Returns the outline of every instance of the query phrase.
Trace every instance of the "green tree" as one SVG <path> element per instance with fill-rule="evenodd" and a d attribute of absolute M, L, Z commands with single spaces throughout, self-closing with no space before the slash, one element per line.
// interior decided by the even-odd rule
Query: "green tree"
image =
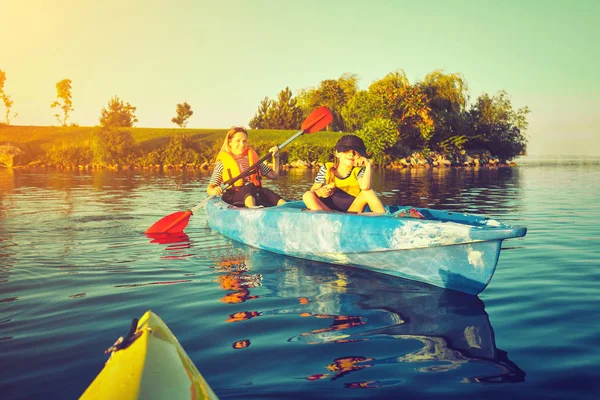
<path fill-rule="evenodd" d="M 57 99 L 51 104 L 51 108 L 55 108 L 57 107 L 62 111 L 62 115 L 58 113 L 54 115 L 62 126 L 66 126 L 69 116 L 70 112 L 74 111 L 72 104 L 71 85 L 72 81 L 69 79 L 63 79 L 56 84 L 57 95 Z"/>
<path fill-rule="evenodd" d="M 193 115 L 193 111 L 191 110 L 191 106 L 186 102 L 177 104 L 176 109 L 176 117 L 172 118 L 172 122 L 176 124 L 180 127 L 185 128 L 187 124 L 187 120 Z"/>
<path fill-rule="evenodd" d="M 304 89 L 298 95 L 298 104 L 302 109 L 305 117 L 316 108 L 320 106 L 326 106 L 331 110 L 333 117 L 332 123 L 328 126 L 327 130 L 342 131 L 346 129 L 342 115 L 342 111 L 347 102 L 358 92 L 357 85 L 358 80 L 355 74 L 344 73 L 339 79 L 335 80 L 331 79 L 322 81 L 318 88 Z"/>
<path fill-rule="evenodd" d="M 254 116 L 249 122 L 250 128 L 255 129 L 265 129 L 267 125 L 267 115 L 272 101 L 266 96 L 260 103 L 257 112 Z"/>
<path fill-rule="evenodd" d="M 135 115 L 136 107 L 132 106 L 128 103 L 125 103 L 115 96 L 109 100 L 107 108 L 103 108 L 101 112 L 100 123 L 101 127 L 132 127 L 138 121 Z"/>
<path fill-rule="evenodd" d="M 381 108 L 382 110 L 381 104 L 378 104 L 377 98 L 364 89 L 355 93 L 349 100 L 342 109 L 341 116 L 343 119 L 346 130 L 352 132 L 359 130 L 370 120 L 376 117 L 377 114 L 382 114 Z"/>
<path fill-rule="evenodd" d="M 11 117 L 11 109 L 14 103 L 14 102 L 4 91 L 4 86 L 6 79 L 6 75 L 4 71 L 0 70 L 0 97 L 4 103 L 5 109 L 5 115 L 6 125 L 10 125 L 11 120 L 17 117 L 19 115 L 15 112 Z"/>
<path fill-rule="evenodd" d="M 430 143 L 433 147 L 444 148 L 450 143 L 464 143 L 465 134 L 467 130 L 466 121 L 466 112 L 465 110 L 469 95 L 467 85 L 462 75 L 458 73 L 446 74 L 439 70 L 436 70 L 427 75 L 423 81 L 419 83 L 421 90 L 427 97 L 428 101 L 428 105 L 431 109 L 431 117 L 434 123 L 434 127 Z M 464 138 L 459 140 L 460 137 Z"/>
<path fill-rule="evenodd" d="M 362 129 L 356 132 L 357 136 L 361 137 L 365 144 L 367 150 L 372 156 L 375 161 L 378 165 L 382 165 L 384 161 L 385 152 L 397 142 L 399 135 L 396 123 L 388 118 L 380 117 L 376 117 L 367 122 Z"/>
<path fill-rule="evenodd" d="M 113 125 L 109 125 L 96 130 L 93 136 L 92 147 L 94 161 L 99 164 L 104 165 L 125 164 L 130 162 L 136 154 L 136 145 L 132 135 L 129 131 L 120 129 Z"/>
<path fill-rule="evenodd" d="M 346 104 L 347 100 L 346 94 L 338 81 L 334 80 L 323 80 L 318 89 L 314 92 L 313 99 L 313 109 L 319 106 L 327 106 L 330 110 L 333 116 L 333 121 L 326 129 L 336 131 L 341 131 L 345 130 L 341 113 L 343 106 Z"/>
<path fill-rule="evenodd" d="M 265 128 L 276 129 L 295 129 L 302 123 L 303 115 L 302 110 L 297 105 L 297 100 L 293 96 L 288 86 L 280 92 L 276 101 L 271 102 L 266 119 L 268 123 Z"/>
<path fill-rule="evenodd" d="M 18 116 L 18 113 L 14 113 L 11 117 L 11 109 L 14 103 L 14 101 L 8 95 L 4 94 L 1 96 L 5 107 L 5 116 L 6 124 L 9 125 L 12 120 Z"/>
<path fill-rule="evenodd" d="M 431 109 L 428 105 L 428 99 L 418 86 L 413 85 L 406 88 L 402 91 L 401 114 L 399 121 L 401 136 L 404 145 L 416 149 L 429 150 L 430 139 L 433 135 L 434 127 L 434 122 L 431 116 Z"/>
<path fill-rule="evenodd" d="M 254 129 L 295 129 L 301 124 L 303 117 L 302 109 L 298 106 L 296 97 L 294 98 L 290 89 L 287 87 L 278 94 L 277 100 L 270 100 L 267 96 L 262 100 L 256 114 L 249 122 L 249 126 Z"/>
<path fill-rule="evenodd" d="M 347 101 L 355 95 L 358 91 L 358 77 L 356 74 L 348 73 L 344 73 L 338 79 L 338 83 L 345 95 L 345 100 Z"/>
<path fill-rule="evenodd" d="M 507 92 L 502 90 L 492 97 L 486 94 L 481 95 L 469 112 L 469 121 L 472 128 L 472 137 L 469 144 L 471 148 L 485 148 L 491 153 L 505 160 L 510 160 L 525 152 L 527 141 L 525 133 L 528 127 L 527 115 L 530 111 L 527 106 L 514 110 Z"/>
<path fill-rule="evenodd" d="M 459 112 L 464 110 L 469 97 L 467 84 L 462 74 L 458 73 L 445 74 L 440 70 L 435 70 L 427 75 L 420 84 L 423 91 L 430 99 L 429 104 L 433 111 L 443 110 L 450 112 Z"/>
<path fill-rule="evenodd" d="M 426 94 L 416 85 L 411 85 L 402 70 L 388 74 L 380 80 L 374 82 L 370 85 L 368 90 L 371 95 L 371 107 L 376 117 L 391 119 L 396 123 L 400 141 L 403 147 L 420 148 L 427 148 L 433 131 L 433 121 L 431 117 Z"/>

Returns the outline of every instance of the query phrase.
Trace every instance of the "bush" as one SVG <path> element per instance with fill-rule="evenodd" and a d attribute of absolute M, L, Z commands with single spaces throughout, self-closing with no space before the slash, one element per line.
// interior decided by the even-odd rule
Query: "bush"
<path fill-rule="evenodd" d="M 99 129 L 95 131 L 92 146 L 94 161 L 99 164 L 103 165 L 126 164 L 130 163 L 135 158 L 137 147 L 130 132 L 126 130 L 121 130 L 115 127 L 110 126 Z"/>
<path fill-rule="evenodd" d="M 163 161 L 164 159 L 160 151 L 155 150 L 141 156 L 136 160 L 136 163 L 144 167 L 149 167 L 159 165 L 163 165 Z"/>
<path fill-rule="evenodd" d="M 311 145 L 307 144 L 302 144 L 298 145 L 291 145 L 288 149 L 288 160 L 292 161 L 297 160 L 310 161 L 308 162 L 315 161 L 322 163 L 329 162 L 333 160 L 334 156 L 333 157 L 334 152 L 332 148 L 327 148 L 320 146 Z"/>
<path fill-rule="evenodd" d="M 80 165 L 91 164 L 93 157 L 93 153 L 89 147 L 73 146 L 66 144 L 54 145 L 46 152 L 46 159 L 51 165 L 74 168 Z"/>

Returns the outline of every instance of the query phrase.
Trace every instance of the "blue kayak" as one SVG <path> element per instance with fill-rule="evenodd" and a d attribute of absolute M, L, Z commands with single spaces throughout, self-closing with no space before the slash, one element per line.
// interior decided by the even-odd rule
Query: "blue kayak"
<path fill-rule="evenodd" d="M 250 246 L 289 256 L 316 261 L 357 267 L 426 283 L 475 295 L 485 289 L 494 274 L 503 240 L 525 236 L 527 229 L 523 227 L 512 227 L 492 219 L 480 216 L 432 209 L 397 206 L 386 206 L 387 214 L 379 216 L 336 212 L 308 211 L 302 201 L 289 202 L 282 206 L 266 208 L 241 208 L 230 205 L 217 198 L 213 198 L 205 205 L 209 226 L 222 235 Z"/>

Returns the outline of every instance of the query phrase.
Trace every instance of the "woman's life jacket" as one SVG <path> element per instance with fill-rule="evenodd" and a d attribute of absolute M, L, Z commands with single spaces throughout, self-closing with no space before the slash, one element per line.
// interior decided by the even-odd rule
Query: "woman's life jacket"
<path fill-rule="evenodd" d="M 335 187 L 355 197 L 357 197 L 361 190 L 358 180 L 358 175 L 362 168 L 363 167 L 354 167 L 351 172 L 349 176 L 343 179 L 336 176 L 335 171 L 335 164 L 330 162 L 325 164 L 327 171 L 326 169 L 325 181 L 327 185 L 334 183 Z"/>
<path fill-rule="evenodd" d="M 220 152 L 217 157 L 216 161 L 221 161 L 224 166 L 222 176 L 224 182 L 225 182 L 234 177 L 239 176 L 242 172 L 238 163 L 234 157 L 230 153 L 224 152 Z M 261 187 L 261 176 L 260 167 L 257 167 L 248 177 L 249 181 L 253 183 L 257 187 Z M 244 156 L 248 157 L 249 166 L 251 166 L 259 160 L 259 157 L 252 147 L 248 147 Z M 236 180 L 233 185 L 239 187 L 244 185 L 244 179 Z"/>

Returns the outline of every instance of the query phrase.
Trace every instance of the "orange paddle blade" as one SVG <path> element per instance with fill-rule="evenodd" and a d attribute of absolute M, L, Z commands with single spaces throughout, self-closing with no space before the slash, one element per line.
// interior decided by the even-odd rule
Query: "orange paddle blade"
<path fill-rule="evenodd" d="M 302 131 L 306 134 L 317 132 L 323 129 L 329 125 L 333 121 L 333 116 L 330 111 L 326 106 L 321 106 L 312 112 L 303 122 L 301 127 Z"/>
<path fill-rule="evenodd" d="M 192 214 L 191 210 L 176 212 L 164 217 L 155 223 L 149 228 L 145 232 L 145 234 L 172 233 L 178 233 L 183 231 L 187 225 Z"/>

